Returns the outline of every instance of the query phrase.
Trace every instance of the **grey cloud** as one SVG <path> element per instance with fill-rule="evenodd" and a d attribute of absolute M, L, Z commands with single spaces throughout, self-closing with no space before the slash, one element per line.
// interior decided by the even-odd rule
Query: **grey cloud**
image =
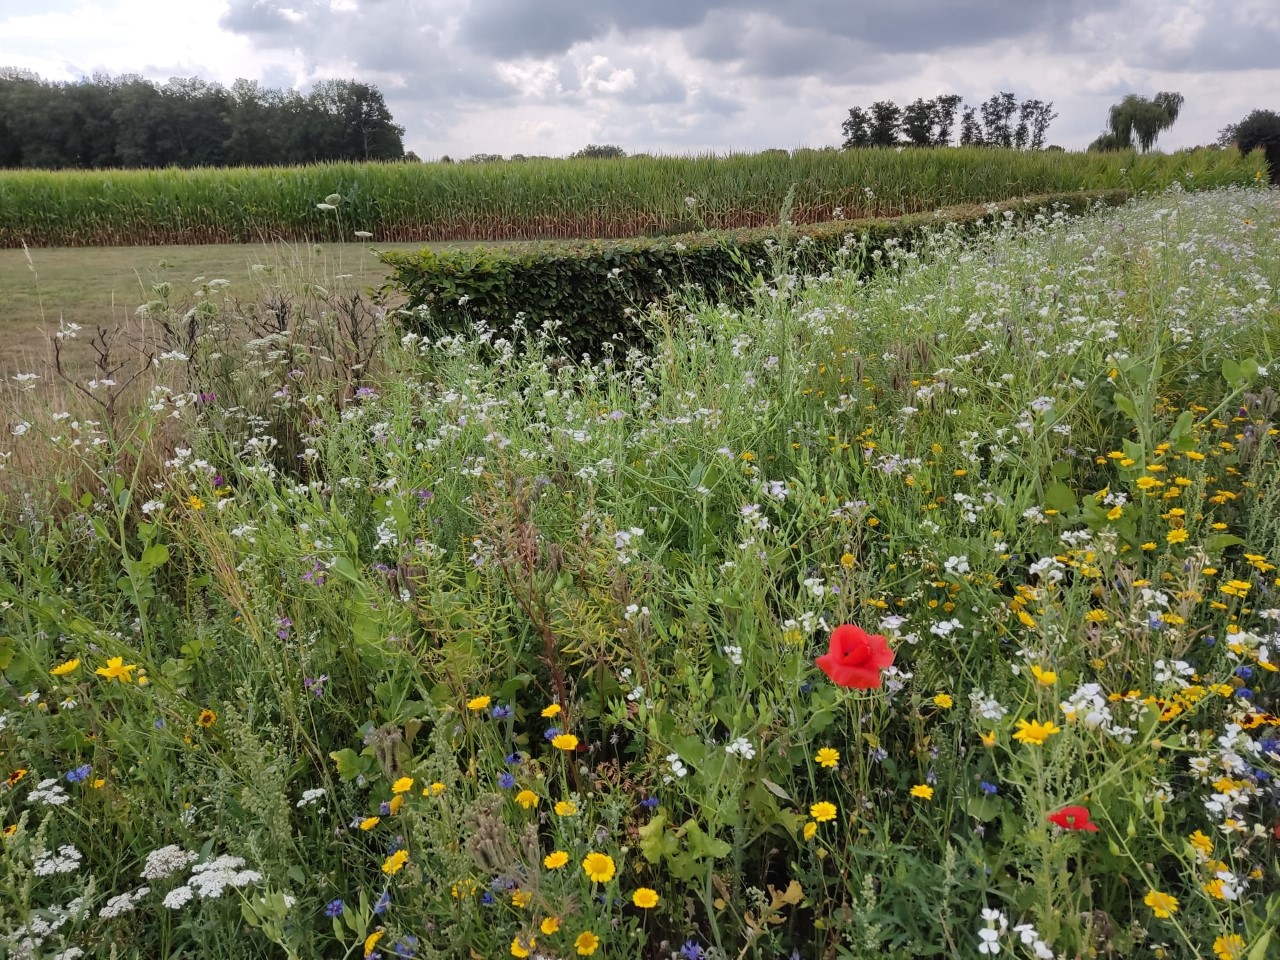
<path fill-rule="evenodd" d="M 614 30 L 624 34 L 643 30 L 684 31 L 702 26 L 712 14 L 722 24 L 751 15 L 767 15 L 786 27 L 805 29 L 890 52 L 919 52 L 983 44 L 998 39 L 1051 31 L 1085 13 L 1116 8 L 1123 0 L 857 0 L 797 0 L 780 9 L 776 0 L 669 0 L 548 0 L 539 4 L 523 0 L 474 0 L 461 15 L 461 39 L 477 50 L 498 57 L 536 56 L 544 57 L 566 52 L 576 43 L 602 38 Z M 707 43 L 706 50 L 715 51 L 714 43 Z"/>

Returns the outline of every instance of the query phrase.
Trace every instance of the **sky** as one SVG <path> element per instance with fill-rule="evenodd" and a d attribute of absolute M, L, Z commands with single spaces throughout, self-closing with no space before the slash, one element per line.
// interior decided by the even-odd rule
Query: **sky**
<path fill-rule="evenodd" d="M 478 153 L 563 155 L 590 143 L 612 143 L 632 153 L 717 152 L 838 145 L 848 108 L 884 98 L 904 103 L 953 91 L 973 105 L 1002 90 L 1056 104 L 1048 142 L 1082 149 L 1104 128 L 1108 107 L 1129 92 L 1181 91 L 1186 100 L 1181 117 L 1159 143 L 1164 150 L 1212 142 L 1220 129 L 1256 108 L 1280 109 L 1280 3 L 1275 0 L 592 0 L 39 0 L 0 0 L 0 65 L 28 68 L 49 79 L 72 80 L 98 72 L 138 74 L 160 82 L 176 76 L 197 76 L 229 85 L 239 76 L 303 90 L 321 78 L 355 78 L 377 85 L 405 133 L 405 145 L 425 159 Z"/>

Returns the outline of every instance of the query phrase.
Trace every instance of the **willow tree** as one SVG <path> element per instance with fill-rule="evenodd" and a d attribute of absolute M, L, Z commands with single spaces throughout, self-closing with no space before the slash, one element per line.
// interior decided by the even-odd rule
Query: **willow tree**
<path fill-rule="evenodd" d="M 1170 128 L 1177 119 L 1185 98 L 1178 92 L 1159 92 L 1151 99 L 1135 94 L 1128 95 L 1111 108 L 1109 115 L 1109 134 L 1099 139 L 1099 143 L 1105 140 L 1106 144 L 1103 149 L 1131 149 L 1136 144 L 1144 153 L 1151 149 L 1162 132 Z"/>

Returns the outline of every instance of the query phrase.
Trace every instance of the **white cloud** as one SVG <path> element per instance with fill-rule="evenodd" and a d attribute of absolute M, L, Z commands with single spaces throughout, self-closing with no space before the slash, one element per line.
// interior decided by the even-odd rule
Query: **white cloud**
<path fill-rule="evenodd" d="M 1031 0 L 793 0 L 785 6 L 766 0 L 474 0 L 48 0 L 40 12 L 0 11 L 0 64 L 30 68 L 52 79 L 70 79 L 97 71 L 142 74 L 154 79 L 193 74 L 228 84 L 238 77 L 305 86 L 317 79 L 351 75 L 379 85 L 406 133 L 406 146 L 425 156 L 501 153 L 567 153 L 589 142 L 617 142 L 630 151 L 724 150 L 835 144 L 848 107 L 886 98 L 904 102 L 953 90 L 974 104 L 1000 89 L 1055 102 L 1059 117 L 1050 129 L 1050 142 L 1082 148 L 1103 128 L 1108 107 L 1126 92 L 1180 91 L 1187 97 L 1182 116 L 1160 143 L 1166 149 L 1211 141 L 1219 128 L 1257 107 L 1276 107 L 1274 91 L 1280 88 L 1280 4 L 1268 0 Z"/>

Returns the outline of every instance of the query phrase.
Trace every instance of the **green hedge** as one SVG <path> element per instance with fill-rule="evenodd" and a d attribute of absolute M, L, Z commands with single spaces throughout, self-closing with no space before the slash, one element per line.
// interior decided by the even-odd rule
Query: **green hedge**
<path fill-rule="evenodd" d="M 1052 194 L 990 204 L 949 207 L 934 212 L 887 219 L 845 220 L 802 226 L 759 228 L 618 241 L 555 242 L 517 247 L 383 253 L 380 258 L 393 268 L 388 287 L 407 296 L 405 325 L 414 332 L 431 336 L 472 330 L 477 322 L 504 332 L 521 313 L 527 329 L 536 329 L 549 321 L 560 321 L 558 331 L 576 349 L 588 349 L 615 336 L 630 344 L 644 338 L 635 316 L 650 304 L 679 289 L 693 287 L 712 299 L 736 302 L 747 296 L 746 278 L 772 259 L 782 243 L 796 269 L 805 274 L 820 273 L 852 245 L 864 270 L 874 268 L 872 253 L 893 240 L 904 246 L 950 222 L 975 230 L 982 221 L 1009 211 L 1018 219 L 1056 208 L 1079 214 L 1095 204 L 1119 205 L 1132 195 L 1126 190 Z"/>

